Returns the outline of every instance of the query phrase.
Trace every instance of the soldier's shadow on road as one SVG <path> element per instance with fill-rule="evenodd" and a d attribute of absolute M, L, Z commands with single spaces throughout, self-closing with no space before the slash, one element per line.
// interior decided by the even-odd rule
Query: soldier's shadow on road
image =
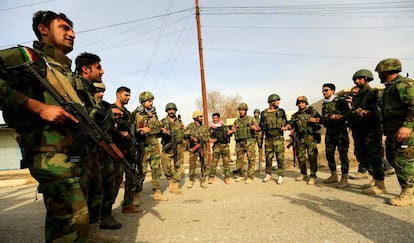
<path fill-rule="evenodd" d="M 293 204 L 302 206 L 314 212 L 339 223 L 375 242 L 411 242 L 414 237 L 414 224 L 375 210 L 366 205 L 360 205 L 334 198 L 322 198 L 317 196 L 304 193 L 300 193 L 297 198 L 285 195 L 279 195 L 279 196 L 288 200 Z M 309 219 L 312 223 L 312 219 Z"/>

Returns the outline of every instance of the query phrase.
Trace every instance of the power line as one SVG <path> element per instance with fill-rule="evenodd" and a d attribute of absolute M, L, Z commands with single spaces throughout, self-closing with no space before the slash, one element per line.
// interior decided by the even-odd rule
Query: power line
<path fill-rule="evenodd" d="M 48 0 L 46 1 L 36 2 L 28 4 L 17 6 L 1 9 L 0 8 L 0 12 L 1 12 L 17 9 L 26 7 L 31 6 L 42 4 L 47 2 L 51 2 L 55 0 Z"/>

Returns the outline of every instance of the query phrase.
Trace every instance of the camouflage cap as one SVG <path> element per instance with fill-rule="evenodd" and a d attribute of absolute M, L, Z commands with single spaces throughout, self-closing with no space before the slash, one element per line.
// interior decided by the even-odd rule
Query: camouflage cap
<path fill-rule="evenodd" d="M 198 118 L 199 116 L 203 116 L 203 112 L 199 110 L 193 112 L 192 117 L 194 119 Z"/>
<path fill-rule="evenodd" d="M 363 77 L 367 79 L 368 81 L 372 81 L 373 79 L 373 75 L 371 71 L 367 69 L 361 69 L 354 73 L 354 74 L 352 78 L 353 82 L 354 81 L 359 77 Z"/>
<path fill-rule="evenodd" d="M 268 103 L 270 103 L 277 100 L 280 100 L 280 96 L 276 94 L 272 94 L 270 95 L 269 95 L 268 99 Z"/>
<path fill-rule="evenodd" d="M 296 101 L 296 105 L 300 104 L 298 103 L 301 102 L 305 102 L 308 106 L 308 103 L 309 105 L 308 100 L 306 96 L 298 96 Z"/>
<path fill-rule="evenodd" d="M 142 92 L 141 92 L 139 96 L 139 100 L 141 104 L 148 100 L 153 99 L 154 99 L 154 97 L 152 93 L 148 91 L 144 91 Z"/>
<path fill-rule="evenodd" d="M 260 110 L 256 108 L 254 111 L 254 113 L 260 113 Z"/>
<path fill-rule="evenodd" d="M 380 61 L 377 65 L 375 69 L 376 72 L 381 73 L 379 72 L 392 71 L 396 71 L 401 72 L 402 70 L 402 66 L 401 61 L 395 58 L 388 58 Z"/>
<path fill-rule="evenodd" d="M 241 103 L 239 104 L 237 109 L 240 110 L 248 110 L 248 105 L 245 103 Z"/>
<path fill-rule="evenodd" d="M 177 107 L 175 103 L 168 103 L 165 108 L 166 113 L 169 109 L 173 109 L 177 110 Z"/>

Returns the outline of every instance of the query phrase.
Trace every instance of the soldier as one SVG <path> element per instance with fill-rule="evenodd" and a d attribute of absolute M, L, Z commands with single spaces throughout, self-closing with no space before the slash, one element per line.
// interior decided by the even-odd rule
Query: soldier
<path fill-rule="evenodd" d="M 135 120 L 138 143 L 143 143 L 144 151 L 142 162 L 142 168 L 145 174 L 149 163 L 151 168 L 152 180 L 152 187 L 153 193 L 151 198 L 155 201 L 166 201 L 169 199 L 163 195 L 160 188 L 161 164 L 160 148 L 158 140 L 161 130 L 161 123 L 158 119 L 155 108 L 153 104 L 154 97 L 152 93 L 148 91 L 140 92 L 139 99 L 141 105 L 135 111 Z"/>
<path fill-rule="evenodd" d="M 79 184 L 81 172 L 80 164 L 68 158 L 69 148 L 74 140 L 75 130 L 73 125 L 78 120 L 63 109 L 41 85 L 28 66 L 34 69 L 43 79 L 49 79 L 51 75 L 57 77 L 62 77 L 66 74 L 71 75 L 71 61 L 66 55 L 72 51 L 75 37 L 72 21 L 63 14 L 50 11 L 39 11 L 34 14 L 32 26 L 38 40 L 33 42 L 33 49 L 26 47 L 16 47 L 0 51 L 0 106 L 3 112 L 3 117 L 9 127 L 15 128 L 21 137 L 20 145 L 22 149 L 22 168 L 29 168 L 31 174 L 39 183 L 38 190 L 43 196 L 46 209 L 45 242 L 83 242 L 87 240 L 88 232 L 88 212 L 86 200 Z M 64 78 L 58 78 L 61 85 L 71 91 L 70 99 L 76 102 L 80 102 L 69 81 Z"/>
<path fill-rule="evenodd" d="M 308 103 L 308 100 L 306 96 L 299 96 L 296 101 L 296 104 L 298 108 L 298 111 L 292 115 L 291 119 L 287 127 L 289 129 L 293 128 L 292 133 L 296 133 L 298 141 L 293 141 L 298 145 L 296 149 L 297 156 L 299 164 L 301 174 L 296 179 L 296 181 L 306 181 L 307 179 L 307 184 L 311 185 L 315 184 L 316 179 L 317 165 L 317 153 L 318 155 L 317 145 L 320 141 L 320 137 L 316 133 L 320 128 L 320 126 L 316 124 L 319 123 L 321 117 L 319 113 L 311 106 L 307 107 Z M 308 155 L 310 167 L 310 175 L 309 179 L 307 178 L 306 157 L 306 152 Z"/>
<path fill-rule="evenodd" d="M 414 80 L 399 75 L 402 69 L 401 63 L 398 59 L 392 58 L 381 60 L 376 66 L 375 71 L 378 72 L 381 83 L 385 83 L 386 87 L 384 91 L 382 103 L 382 121 L 384 133 L 386 140 L 385 144 L 386 148 L 386 155 L 387 159 L 394 168 L 401 188 L 401 194 L 389 200 L 389 204 L 397 206 L 406 206 L 414 204 L 414 163 L 413 159 L 414 155 L 414 135 L 413 131 L 414 123 Z"/>
<path fill-rule="evenodd" d="M 369 82 L 373 81 L 373 76 L 372 72 L 366 69 L 361 69 L 354 73 L 352 78 L 358 90 L 357 94 L 350 97 L 350 101 L 352 102 L 352 114 L 350 118 L 350 122 L 354 141 L 355 153 L 357 159 L 360 164 L 358 173 L 363 168 L 367 168 L 375 180 L 371 183 L 362 186 L 364 193 L 377 195 L 386 193 L 386 190 L 384 182 L 384 169 L 382 160 L 384 152 L 382 141 L 381 123 L 378 108 L 378 90 L 370 87 Z"/>
<path fill-rule="evenodd" d="M 288 128 L 284 126 L 287 124 L 287 120 L 285 112 L 283 109 L 279 108 L 280 99 L 279 95 L 275 94 L 271 94 L 268 98 L 269 107 L 261 113 L 261 119 L 260 127 L 262 131 L 262 138 L 260 139 L 260 143 L 262 143 L 264 135 L 265 139 L 265 146 L 266 168 L 266 176 L 263 180 L 263 182 L 267 182 L 272 180 L 272 163 L 274 155 L 276 155 L 277 165 L 278 163 L 277 172 L 277 184 L 282 184 L 284 181 L 284 150 L 285 152 L 284 144 L 284 140 L 283 131 Z"/>
<path fill-rule="evenodd" d="M 214 182 L 214 178 L 216 174 L 216 170 L 219 159 L 222 158 L 224 173 L 225 177 L 224 180 L 225 184 L 230 184 L 230 147 L 229 149 L 230 138 L 232 135 L 232 130 L 226 127 L 224 123 L 220 118 L 220 113 L 213 113 L 212 118 L 213 122 L 210 128 L 211 140 L 213 144 L 213 160 L 210 169 L 209 174 L 209 178 L 208 183 L 211 184 Z"/>
<path fill-rule="evenodd" d="M 206 179 L 206 166 L 204 157 L 207 150 L 208 141 L 210 137 L 208 129 L 203 125 L 203 115 L 202 111 L 196 110 L 192 115 L 194 122 L 188 125 L 185 130 L 185 138 L 189 141 L 190 151 L 190 155 L 189 162 L 190 166 L 189 171 L 189 180 L 187 183 L 187 188 L 192 188 L 194 184 L 195 178 L 195 172 L 197 165 L 197 160 L 200 160 L 201 175 L 200 178 L 200 186 L 205 189 L 207 188 Z"/>
<path fill-rule="evenodd" d="M 323 182 L 326 183 L 337 183 L 338 181 L 335 158 L 334 157 L 336 147 L 338 147 L 339 156 L 340 156 L 342 176 L 340 181 L 337 185 L 338 188 L 344 188 L 349 186 L 347 179 L 348 179 L 349 163 L 348 156 L 349 140 L 346 121 L 349 116 L 351 111 L 347 102 L 343 97 L 337 97 L 334 95 L 335 91 L 335 85 L 331 83 L 325 83 L 322 87 L 322 92 L 325 99 L 322 106 L 322 117 L 321 122 L 326 128 L 325 144 L 326 148 L 326 157 L 328 161 L 328 165 L 332 175 Z"/>
<path fill-rule="evenodd" d="M 232 130 L 235 135 L 236 145 L 236 153 L 237 157 L 236 161 L 236 165 L 238 172 L 238 176 L 235 181 L 240 182 L 245 180 L 245 184 L 249 184 L 253 182 L 255 169 L 255 132 L 260 131 L 260 127 L 258 125 L 256 121 L 253 117 L 247 115 L 248 105 L 245 103 L 241 103 L 238 105 L 239 117 L 234 122 Z M 247 154 L 248 165 L 247 176 L 247 180 L 245 177 L 245 172 L 244 168 L 245 164 L 245 154 Z"/>
<path fill-rule="evenodd" d="M 137 171 L 135 167 L 133 173 L 140 173 L 140 180 L 134 181 L 130 174 L 125 173 L 125 186 L 124 199 L 122 205 L 122 213 L 138 213 L 143 210 L 139 207 L 139 195 L 142 190 L 143 178 L 140 158 L 135 158 L 133 146 L 137 146 L 134 144 L 135 134 L 131 132 L 136 129 L 133 124 L 134 118 L 126 107 L 130 99 L 131 90 L 128 87 L 122 86 L 116 90 L 116 101 L 111 106 L 112 111 L 116 114 L 117 110 L 120 115 L 116 116 L 117 128 L 114 132 L 114 138 L 116 143 L 127 153 L 125 157 L 132 165 L 138 167 Z M 114 191 L 115 196 L 118 194 L 119 188 L 123 180 L 123 169 L 118 165 L 116 165 L 116 181 Z"/>
<path fill-rule="evenodd" d="M 80 149 L 84 149 L 85 153 L 83 165 L 86 172 L 81 180 L 81 184 L 87 197 L 88 203 L 90 228 L 89 237 L 96 241 L 110 241 L 112 240 L 119 241 L 119 236 L 108 236 L 99 233 L 99 221 L 101 217 L 104 193 L 108 189 L 114 188 L 115 183 L 114 176 L 110 177 L 106 177 L 102 175 L 115 174 L 114 170 L 113 161 L 105 158 L 105 153 L 96 143 L 86 138 L 83 143 L 79 143 Z M 102 78 L 104 71 L 100 63 L 101 59 L 95 54 L 85 52 L 77 56 L 75 60 L 76 66 L 76 77 L 73 86 L 90 115 L 103 130 L 109 133 L 114 125 L 115 121 L 109 103 L 104 101 L 98 102 L 95 98 L 96 89 L 93 83 L 102 83 Z M 115 228 L 119 228 L 123 225 L 114 219 L 109 212 L 109 216 Z M 104 189 L 104 184 L 108 187 Z"/>
<path fill-rule="evenodd" d="M 184 167 L 183 168 L 184 150 L 183 145 L 184 131 L 185 127 L 182 121 L 176 115 L 177 111 L 177 107 L 175 103 L 168 103 L 165 108 L 165 112 L 167 112 L 167 116 L 161 120 L 162 125 L 161 129 L 162 133 L 162 139 L 161 143 L 163 146 L 161 159 L 164 172 L 169 182 L 169 192 L 180 195 L 182 194 L 180 187 L 180 181 L 183 175 Z"/>

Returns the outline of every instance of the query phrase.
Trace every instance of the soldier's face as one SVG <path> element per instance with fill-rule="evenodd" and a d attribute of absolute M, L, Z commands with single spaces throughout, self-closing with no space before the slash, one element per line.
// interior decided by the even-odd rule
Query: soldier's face
<path fill-rule="evenodd" d="M 130 93 L 125 91 L 121 92 L 120 91 L 117 95 L 117 97 L 121 104 L 124 105 L 128 104 L 128 103 L 130 99 Z"/>
<path fill-rule="evenodd" d="M 153 99 L 148 99 L 150 100 L 145 101 L 143 105 L 145 109 L 149 110 L 150 109 L 152 108 L 153 104 Z"/>
<path fill-rule="evenodd" d="M 176 114 L 176 110 L 172 108 L 171 108 L 167 110 L 167 113 L 169 117 L 173 118 L 177 115 L 174 114 Z"/>
<path fill-rule="evenodd" d="M 212 117 L 213 123 L 217 123 L 221 120 L 220 119 L 218 116 L 214 116 Z"/>
<path fill-rule="evenodd" d="M 334 90 L 333 90 L 328 87 L 323 87 L 322 92 L 325 99 L 327 99 L 331 97 L 334 93 Z"/>
<path fill-rule="evenodd" d="M 41 24 L 38 27 L 43 38 L 40 40 L 53 46 L 64 54 L 70 53 L 73 49 L 75 34 L 71 26 L 65 21 L 59 18 L 52 20 L 49 27 L 45 26 Z"/>
<path fill-rule="evenodd" d="M 388 73 L 386 72 L 379 72 L 378 75 L 381 82 L 382 83 L 386 83 L 387 81 Z"/>
<path fill-rule="evenodd" d="M 300 110 L 304 110 L 306 107 L 306 103 L 302 101 L 299 101 L 298 104 L 299 105 L 297 105 Z"/>
<path fill-rule="evenodd" d="M 354 81 L 355 85 L 359 88 L 364 88 L 362 87 L 366 86 L 367 82 L 364 77 L 356 77 Z"/>
<path fill-rule="evenodd" d="M 246 110 L 244 109 L 239 109 L 239 115 L 240 117 L 244 117 L 246 114 Z"/>
<path fill-rule="evenodd" d="M 104 71 L 100 63 L 100 61 L 89 66 L 83 66 L 82 69 L 82 75 L 84 78 L 92 83 L 98 82 L 97 83 L 103 82 L 102 81 L 102 77 L 104 73 Z"/>

